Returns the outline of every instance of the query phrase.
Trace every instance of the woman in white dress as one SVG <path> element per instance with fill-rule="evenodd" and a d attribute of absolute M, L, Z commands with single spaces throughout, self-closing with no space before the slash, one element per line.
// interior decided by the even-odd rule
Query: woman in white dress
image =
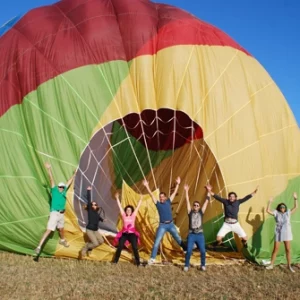
<path fill-rule="evenodd" d="M 274 216 L 276 222 L 275 233 L 274 247 L 271 259 L 271 263 L 266 269 L 270 270 L 274 268 L 274 262 L 276 258 L 279 248 L 280 242 L 284 242 L 286 254 L 288 265 L 288 267 L 291 272 L 296 272 L 292 269 L 291 264 L 290 243 L 293 239 L 290 220 L 291 214 L 294 213 L 298 206 L 297 198 L 297 194 L 295 193 L 293 194 L 294 200 L 294 206 L 291 210 L 287 208 L 286 204 L 282 203 L 278 204 L 277 208 L 273 211 L 270 209 L 273 198 L 270 199 L 267 207 L 266 212 Z"/>

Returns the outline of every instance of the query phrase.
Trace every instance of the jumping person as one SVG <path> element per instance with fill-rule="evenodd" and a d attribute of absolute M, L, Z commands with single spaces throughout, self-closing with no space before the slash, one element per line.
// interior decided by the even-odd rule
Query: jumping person
<path fill-rule="evenodd" d="M 203 232 L 203 216 L 206 210 L 208 203 L 210 199 L 210 194 L 209 192 L 201 209 L 200 204 L 197 200 L 193 202 L 193 211 L 190 205 L 188 192 L 190 187 L 186 184 L 184 187 L 186 194 L 186 203 L 189 220 L 189 232 L 187 240 L 187 250 L 185 258 L 185 262 L 184 271 L 188 271 L 190 263 L 190 259 L 195 242 L 200 251 L 201 255 L 201 265 L 200 269 L 205 272 L 206 268 L 205 264 L 206 260 L 205 239 Z"/>
<path fill-rule="evenodd" d="M 135 220 L 139 209 L 142 202 L 142 196 L 139 201 L 137 206 L 135 210 L 132 205 L 127 205 L 123 210 L 119 197 L 119 193 L 116 193 L 115 196 L 122 218 L 123 222 L 123 227 L 121 231 L 117 235 L 115 239 L 115 244 L 118 243 L 117 251 L 114 258 L 113 263 L 117 264 L 119 260 L 122 250 L 125 245 L 130 243 L 132 247 L 137 267 L 140 265 L 140 259 L 138 250 L 139 238 L 139 234 L 135 228 Z"/>
<path fill-rule="evenodd" d="M 294 206 L 292 210 L 288 209 L 287 208 L 286 204 L 282 203 L 278 204 L 276 210 L 271 211 L 271 205 L 273 201 L 273 198 L 270 199 L 267 207 L 266 212 L 274 216 L 276 222 L 274 247 L 271 259 L 271 263 L 266 269 L 270 270 L 274 268 L 274 263 L 280 246 L 280 242 L 284 242 L 285 249 L 287 261 L 288 263 L 288 267 L 291 272 L 295 272 L 291 266 L 291 262 L 290 243 L 293 239 L 290 220 L 291 214 L 293 214 L 296 210 L 298 208 L 297 195 L 296 193 L 293 194 L 294 200 Z"/>
<path fill-rule="evenodd" d="M 57 228 L 59 232 L 60 238 L 59 244 L 63 245 L 65 247 L 69 247 L 68 243 L 64 237 L 64 215 L 66 203 L 66 196 L 67 190 L 71 184 L 73 180 L 75 173 L 71 178 L 65 185 L 62 181 L 56 187 L 53 177 L 50 164 L 46 162 L 45 166 L 47 169 L 50 180 L 51 188 L 51 196 L 50 215 L 47 226 L 47 228 L 41 239 L 39 244 L 35 250 L 35 252 L 38 256 L 40 254 L 42 246 L 49 235 L 52 232 Z"/>
<path fill-rule="evenodd" d="M 155 240 L 150 259 L 149 258 L 148 264 L 154 264 L 157 253 L 159 245 L 165 233 L 169 232 L 176 241 L 183 249 L 185 252 L 186 248 L 173 222 L 172 211 L 171 204 L 174 199 L 179 187 L 181 181 L 179 176 L 176 180 L 176 186 L 174 191 L 168 199 L 165 192 L 160 192 L 159 197 L 159 201 L 155 198 L 150 189 L 148 181 L 144 180 L 143 183 L 152 199 L 155 204 L 159 214 L 159 225 L 156 232 L 156 236 Z"/>
<path fill-rule="evenodd" d="M 91 200 L 91 188 L 90 185 L 87 189 L 87 205 L 84 206 L 88 213 L 88 223 L 86 227 L 86 233 L 88 237 L 90 242 L 86 243 L 85 245 L 81 250 L 79 255 L 79 259 L 82 259 L 88 252 L 102 244 L 104 241 L 103 237 L 99 231 L 98 232 L 99 226 L 99 221 L 104 222 L 105 220 L 100 216 L 99 212 L 100 208 L 97 204 L 96 202 Z"/>
<path fill-rule="evenodd" d="M 238 199 L 236 192 L 230 192 L 228 195 L 228 199 L 224 199 L 217 195 L 212 192 L 212 188 L 209 184 L 205 187 L 208 191 L 215 199 L 223 204 L 225 217 L 224 222 L 221 228 L 217 234 L 217 243 L 220 245 L 224 236 L 230 232 L 234 232 L 240 237 L 243 244 L 246 249 L 247 245 L 247 236 L 245 232 L 239 223 L 238 218 L 239 206 L 254 196 L 258 190 L 258 186 L 254 192 L 246 196 L 242 199 Z"/>

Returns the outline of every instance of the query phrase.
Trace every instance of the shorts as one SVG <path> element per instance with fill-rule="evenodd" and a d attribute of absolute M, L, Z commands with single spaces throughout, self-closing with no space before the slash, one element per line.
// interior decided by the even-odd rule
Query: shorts
<path fill-rule="evenodd" d="M 217 234 L 217 236 L 223 237 L 230 232 L 233 232 L 237 234 L 240 238 L 244 238 L 247 236 L 245 232 L 239 223 L 239 222 L 232 224 L 231 224 L 224 222 L 222 226 Z"/>
<path fill-rule="evenodd" d="M 48 230 L 55 231 L 56 228 L 61 229 L 59 228 L 64 228 L 64 214 L 57 211 L 52 211 L 51 213 L 50 211 L 50 216 L 48 221 L 47 228 Z"/>

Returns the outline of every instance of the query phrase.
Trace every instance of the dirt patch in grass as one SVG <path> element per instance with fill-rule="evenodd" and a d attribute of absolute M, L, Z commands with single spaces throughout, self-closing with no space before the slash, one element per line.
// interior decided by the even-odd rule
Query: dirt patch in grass
<path fill-rule="evenodd" d="M 32 257 L 0 252 L 0 300 L 13 299 L 73 299 L 168 299 L 273 299 L 300 299 L 300 266 L 295 266 L 296 273 L 291 273 L 284 267 L 277 267 L 270 272 L 261 267 L 252 265 L 246 262 L 240 265 L 224 266 L 209 265 L 206 272 L 200 271 L 196 268 L 191 268 L 186 274 L 181 267 L 171 266 L 155 266 L 137 267 L 128 263 L 120 263 L 114 266 L 109 263 L 89 261 L 80 261 L 68 259 L 40 258 L 39 262 L 34 262 Z"/>

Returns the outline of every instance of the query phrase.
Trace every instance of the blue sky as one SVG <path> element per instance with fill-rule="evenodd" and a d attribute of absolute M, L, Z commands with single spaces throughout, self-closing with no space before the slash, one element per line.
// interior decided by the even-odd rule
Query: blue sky
<path fill-rule="evenodd" d="M 265 0 L 250 0 L 248 1 L 240 0 L 156 0 L 153 2 L 161 2 L 174 5 L 192 13 L 199 18 L 212 24 L 223 30 L 254 56 L 265 68 L 277 84 L 285 96 L 297 120 L 300 125 L 300 20 L 299 16 L 300 8 L 300 0 L 279 0 L 275 1 Z M 13 17 L 32 8 L 53 3 L 58 1 L 46 0 L 11 0 L 1 2 L 0 19 L 0 24 L 4 23 Z"/>

